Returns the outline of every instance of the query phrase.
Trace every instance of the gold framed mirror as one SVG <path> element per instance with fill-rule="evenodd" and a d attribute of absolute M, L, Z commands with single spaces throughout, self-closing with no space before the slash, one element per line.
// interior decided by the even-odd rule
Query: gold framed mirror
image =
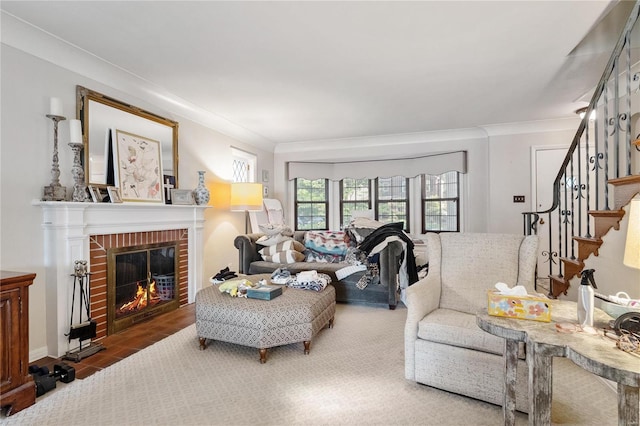
<path fill-rule="evenodd" d="M 128 104 L 79 85 L 76 88 L 76 101 L 77 117 L 81 120 L 84 148 L 84 164 L 85 180 L 88 185 L 105 186 L 114 182 L 107 182 L 107 169 L 110 157 L 107 142 L 110 131 L 120 130 L 143 136 L 160 142 L 161 150 L 162 174 L 175 176 L 175 187 L 178 187 L 178 122 L 169 119 Z"/>

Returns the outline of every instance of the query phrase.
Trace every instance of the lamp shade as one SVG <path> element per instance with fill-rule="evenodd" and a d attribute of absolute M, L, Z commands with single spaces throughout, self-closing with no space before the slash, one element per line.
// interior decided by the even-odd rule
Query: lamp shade
<path fill-rule="evenodd" d="M 231 211 L 261 211 L 263 202 L 262 191 L 262 184 L 256 183 L 243 182 L 239 183 L 231 183 L 230 208 Z"/>
<path fill-rule="evenodd" d="M 623 263 L 627 266 L 640 269 L 640 198 L 631 200 L 629 211 L 629 219 L 626 243 L 624 258 Z"/>

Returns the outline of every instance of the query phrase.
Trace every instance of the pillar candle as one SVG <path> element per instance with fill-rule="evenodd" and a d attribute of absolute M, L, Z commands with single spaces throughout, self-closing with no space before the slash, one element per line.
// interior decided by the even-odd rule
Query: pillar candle
<path fill-rule="evenodd" d="M 50 110 L 49 115 L 63 116 L 62 101 L 58 98 L 54 97 L 50 98 Z"/>
<path fill-rule="evenodd" d="M 81 121 L 76 119 L 71 119 L 70 121 L 69 119 L 70 137 L 70 142 L 73 143 L 82 143 Z"/>

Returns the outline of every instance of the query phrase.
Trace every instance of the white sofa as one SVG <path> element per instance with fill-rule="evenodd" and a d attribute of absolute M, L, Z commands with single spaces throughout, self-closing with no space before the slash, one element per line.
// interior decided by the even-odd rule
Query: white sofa
<path fill-rule="evenodd" d="M 492 289 L 497 282 L 504 282 L 511 287 L 517 284 L 525 286 L 530 294 L 535 293 L 534 286 L 538 242 L 537 237 L 503 234 L 455 233 L 432 234 L 426 236 L 427 250 L 429 254 L 429 272 L 427 276 L 407 289 L 407 318 L 405 328 L 405 376 L 409 380 L 499 405 L 503 404 L 504 384 L 504 339 L 486 333 L 476 325 L 475 313 L 487 305 L 487 290 Z M 520 351 L 516 383 L 516 410 L 528 412 L 527 395 L 527 370 L 524 358 L 524 345 Z"/>

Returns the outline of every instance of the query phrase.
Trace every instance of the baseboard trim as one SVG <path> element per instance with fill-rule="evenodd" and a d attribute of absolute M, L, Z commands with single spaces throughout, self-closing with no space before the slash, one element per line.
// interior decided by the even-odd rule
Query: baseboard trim
<path fill-rule="evenodd" d="M 45 346 L 30 351 L 29 354 L 29 363 L 33 362 L 37 360 L 48 356 L 48 351 L 47 346 Z"/>

